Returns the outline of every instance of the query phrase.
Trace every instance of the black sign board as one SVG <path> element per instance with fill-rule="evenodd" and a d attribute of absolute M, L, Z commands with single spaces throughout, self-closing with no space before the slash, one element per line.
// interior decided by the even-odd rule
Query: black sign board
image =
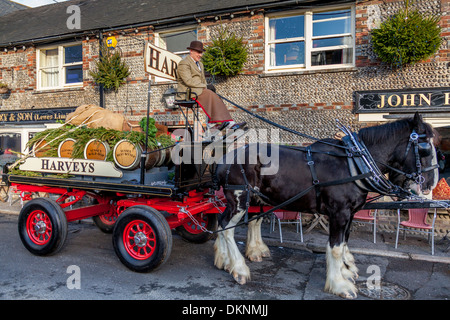
<path fill-rule="evenodd" d="M 450 111 L 450 87 L 438 87 L 436 88 L 428 88 L 396 90 L 358 91 L 354 92 L 355 104 L 354 113 L 378 113 L 413 112 L 417 111 L 422 112 L 435 112 Z"/>
<path fill-rule="evenodd" d="M 69 108 L 38 109 L 16 110 L 12 110 L 0 111 L 0 124 L 19 124 L 50 123 L 55 122 L 59 120 L 65 121 L 67 115 L 72 112 L 75 111 L 76 107 L 71 107 Z"/>

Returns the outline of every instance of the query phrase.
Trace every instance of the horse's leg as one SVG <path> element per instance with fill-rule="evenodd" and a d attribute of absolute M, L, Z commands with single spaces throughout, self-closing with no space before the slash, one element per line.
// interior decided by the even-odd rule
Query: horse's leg
<path fill-rule="evenodd" d="M 270 257 L 270 251 L 266 244 L 263 241 L 261 234 L 261 226 L 263 219 L 261 218 L 259 219 L 253 220 L 249 222 L 248 229 L 246 248 L 246 255 L 249 260 L 256 262 L 261 262 L 263 257 Z"/>
<path fill-rule="evenodd" d="M 351 225 L 352 221 L 350 220 L 347 225 L 345 233 L 345 235 L 344 256 L 343 257 L 345 265 L 351 273 L 351 278 L 354 282 L 354 279 L 358 279 L 358 268 L 356 267 L 355 260 L 348 247 L 348 241 L 351 228 Z"/>
<path fill-rule="evenodd" d="M 232 274 L 233 278 L 240 284 L 245 284 L 250 278 L 250 271 L 245 262 L 245 260 L 236 244 L 234 237 L 234 227 L 241 219 L 245 213 L 245 200 L 242 201 L 243 191 L 234 191 L 234 197 L 237 202 L 235 210 L 230 211 L 236 211 L 235 215 L 231 214 L 232 217 L 225 227 L 225 231 L 220 232 L 215 244 L 215 264 L 219 269 L 223 268 Z M 245 193 L 243 198 L 245 199 Z"/>
<path fill-rule="evenodd" d="M 326 252 L 327 270 L 327 277 L 325 286 L 325 290 L 345 298 L 355 298 L 357 290 L 353 282 L 348 280 L 352 275 L 345 265 L 344 260 L 345 250 L 344 233 L 349 219 L 345 219 L 343 213 L 340 214 L 342 215 L 338 217 L 334 214 L 330 216 L 330 234 Z"/>

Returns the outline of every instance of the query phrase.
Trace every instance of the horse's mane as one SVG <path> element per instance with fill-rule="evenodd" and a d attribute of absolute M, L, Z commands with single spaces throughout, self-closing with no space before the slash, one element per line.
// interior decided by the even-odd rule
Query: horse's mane
<path fill-rule="evenodd" d="M 386 123 L 378 126 L 373 127 L 369 127 L 363 128 L 359 130 L 358 134 L 363 141 L 370 144 L 378 143 L 387 141 L 393 138 L 398 138 L 399 135 L 405 134 L 409 137 L 410 133 L 412 132 L 413 126 L 413 118 L 408 118 Z M 433 132 L 431 127 L 428 123 L 423 123 L 427 137 L 433 137 Z"/>

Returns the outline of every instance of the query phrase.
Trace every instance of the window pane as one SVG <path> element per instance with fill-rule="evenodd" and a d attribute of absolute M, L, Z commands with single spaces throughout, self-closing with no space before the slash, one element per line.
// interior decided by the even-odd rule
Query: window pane
<path fill-rule="evenodd" d="M 304 64 L 304 53 L 305 51 L 304 46 L 304 42 L 293 42 L 289 43 L 284 43 L 272 44 L 270 48 L 270 66 L 281 66 L 297 64 Z"/>
<path fill-rule="evenodd" d="M 337 37 L 335 38 L 330 38 L 313 40 L 313 48 L 326 47 L 336 46 L 343 45 L 351 45 L 351 37 Z"/>
<path fill-rule="evenodd" d="M 78 66 L 74 66 L 66 67 L 66 84 L 83 82 L 83 77 L 82 66 L 80 65 L 76 65 Z"/>
<path fill-rule="evenodd" d="M 342 10 L 326 12 L 314 13 L 313 16 L 313 21 L 321 20 L 325 19 L 338 18 L 350 18 L 351 16 L 351 10 L 349 9 L 344 9 L 346 10 Z"/>
<path fill-rule="evenodd" d="M 58 65 L 58 49 L 52 49 L 48 50 L 40 50 L 40 67 L 57 67 Z"/>
<path fill-rule="evenodd" d="M 41 69 L 41 86 L 44 87 L 57 87 L 59 84 L 59 80 L 58 82 L 59 77 L 59 73 L 58 68 L 44 68 L 46 69 Z"/>
<path fill-rule="evenodd" d="M 340 34 L 349 33 L 351 32 L 350 19 L 346 19 L 342 20 L 322 21 L 321 21 L 313 23 L 313 36 L 322 36 L 336 34 Z"/>
<path fill-rule="evenodd" d="M 311 57 L 311 66 L 325 65 L 342 64 L 347 64 L 352 63 L 352 58 L 353 48 L 347 48 L 343 49 L 324 51 L 318 51 L 312 52 Z"/>
<path fill-rule="evenodd" d="M 65 54 L 64 63 L 69 63 L 82 62 L 82 46 L 80 45 L 75 46 L 65 47 L 64 50 Z"/>
<path fill-rule="evenodd" d="M 17 133 L 0 133 L 0 148 L 2 153 L 6 151 L 7 154 L 11 152 L 11 151 L 22 152 L 21 147 L 21 134 Z"/>
<path fill-rule="evenodd" d="M 269 24 L 269 30 L 270 34 L 269 36 L 270 40 L 287 39 L 287 38 L 304 37 L 304 15 L 298 15 L 300 16 L 287 17 L 270 19 Z"/>
<path fill-rule="evenodd" d="M 189 31 L 184 31 L 173 33 L 166 33 L 160 34 L 160 47 L 172 52 L 179 52 L 188 51 L 186 49 L 189 45 L 191 41 L 197 40 L 197 30 L 187 30 Z"/>

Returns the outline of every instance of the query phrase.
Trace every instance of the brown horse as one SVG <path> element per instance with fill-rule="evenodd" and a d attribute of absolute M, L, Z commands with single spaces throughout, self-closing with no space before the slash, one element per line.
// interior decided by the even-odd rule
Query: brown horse
<path fill-rule="evenodd" d="M 326 214 L 329 218 L 329 240 L 326 253 L 327 271 L 325 290 L 347 298 L 356 298 L 356 288 L 352 280 L 356 278 L 358 270 L 347 246 L 353 215 L 365 204 L 370 187 L 366 188 L 356 181 L 352 181 L 348 163 L 348 149 L 343 148 L 343 141 L 328 139 L 311 144 L 309 155 L 306 150 L 267 144 L 248 145 L 233 151 L 234 155 L 225 155 L 217 167 L 216 178 L 219 186 L 223 187 L 227 202 L 226 209 L 219 217 L 219 229 L 227 229 L 219 233 L 215 245 L 215 266 L 230 272 L 238 283 L 243 284 L 250 279 L 250 271 L 236 245 L 234 238 L 234 227 L 244 217 L 249 218 L 248 233 L 245 255 L 252 261 L 261 261 L 263 257 L 270 257 L 269 248 L 263 242 L 260 229 L 262 218 L 252 220 L 250 212 L 246 217 L 248 206 L 263 202 L 273 206 L 279 205 L 307 190 L 307 192 L 282 209 L 293 211 Z M 413 189 L 417 192 L 430 193 L 437 182 L 436 152 L 432 143 L 433 133 L 431 126 L 423 122 L 417 113 L 414 118 L 400 120 L 379 126 L 361 129 L 357 136 L 364 144 L 377 163 L 380 173 L 389 174 L 391 183 L 405 189 Z M 264 170 L 275 164 L 277 171 L 264 175 Z M 320 188 L 312 188 L 313 183 L 319 184 Z M 339 180 L 340 184 L 325 183 Z M 410 143 L 415 139 L 416 144 Z"/>

